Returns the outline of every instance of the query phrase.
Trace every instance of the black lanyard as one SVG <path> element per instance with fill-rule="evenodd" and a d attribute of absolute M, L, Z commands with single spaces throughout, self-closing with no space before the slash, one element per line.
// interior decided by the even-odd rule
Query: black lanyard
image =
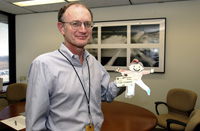
<path fill-rule="evenodd" d="M 88 112 L 90 121 L 90 125 L 92 123 L 91 118 L 90 105 L 90 70 L 89 65 L 87 60 L 86 58 L 88 69 L 89 74 L 88 72 L 89 76 L 89 93 L 87 98 L 87 94 L 84 87 L 79 75 L 78 74 L 74 66 L 70 60 L 58 49 L 58 50 L 70 63 L 74 70 L 76 74 L 79 79 L 80 82 L 82 86 L 82 88 L 85 94 L 88 105 Z"/>

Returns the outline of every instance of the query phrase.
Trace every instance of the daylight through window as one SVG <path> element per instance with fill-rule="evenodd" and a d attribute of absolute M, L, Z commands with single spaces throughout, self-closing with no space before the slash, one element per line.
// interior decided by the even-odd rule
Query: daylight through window
<path fill-rule="evenodd" d="M 8 16 L 1 14 L 0 15 L 0 77 L 3 78 L 3 83 L 9 83 L 10 79 L 9 81 L 9 39 L 8 22 Z"/>

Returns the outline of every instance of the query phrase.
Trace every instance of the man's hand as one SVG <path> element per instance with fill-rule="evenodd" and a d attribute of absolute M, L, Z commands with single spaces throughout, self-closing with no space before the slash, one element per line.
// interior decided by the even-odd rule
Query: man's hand
<path fill-rule="evenodd" d="M 115 71 L 118 72 L 119 72 L 120 68 L 116 68 Z"/>

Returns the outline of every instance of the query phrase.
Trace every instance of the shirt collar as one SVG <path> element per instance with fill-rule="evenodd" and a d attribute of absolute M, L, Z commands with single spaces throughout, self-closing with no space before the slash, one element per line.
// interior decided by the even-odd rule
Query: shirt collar
<path fill-rule="evenodd" d="M 79 60 L 79 56 L 74 54 L 65 46 L 64 42 L 63 42 L 60 47 L 60 51 L 75 65 L 79 64 L 78 65 L 80 64 Z M 83 56 L 84 62 L 86 58 L 90 55 L 88 51 L 86 49 L 83 54 Z"/>

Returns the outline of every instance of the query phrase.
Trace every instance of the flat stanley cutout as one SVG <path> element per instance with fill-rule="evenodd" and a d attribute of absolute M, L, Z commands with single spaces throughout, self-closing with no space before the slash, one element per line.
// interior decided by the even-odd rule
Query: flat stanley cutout
<path fill-rule="evenodd" d="M 149 96 L 150 94 L 150 89 L 142 80 L 142 76 L 147 74 L 154 73 L 154 69 L 148 70 L 144 70 L 143 64 L 141 62 L 137 63 L 135 62 L 131 62 L 129 66 L 129 70 L 117 69 L 115 70 L 120 73 L 121 73 L 123 77 L 118 77 L 116 78 L 117 86 L 118 87 L 126 86 L 125 96 L 126 98 L 130 98 L 135 95 L 135 84 L 136 84 L 142 88 L 142 89 L 146 91 Z"/>

